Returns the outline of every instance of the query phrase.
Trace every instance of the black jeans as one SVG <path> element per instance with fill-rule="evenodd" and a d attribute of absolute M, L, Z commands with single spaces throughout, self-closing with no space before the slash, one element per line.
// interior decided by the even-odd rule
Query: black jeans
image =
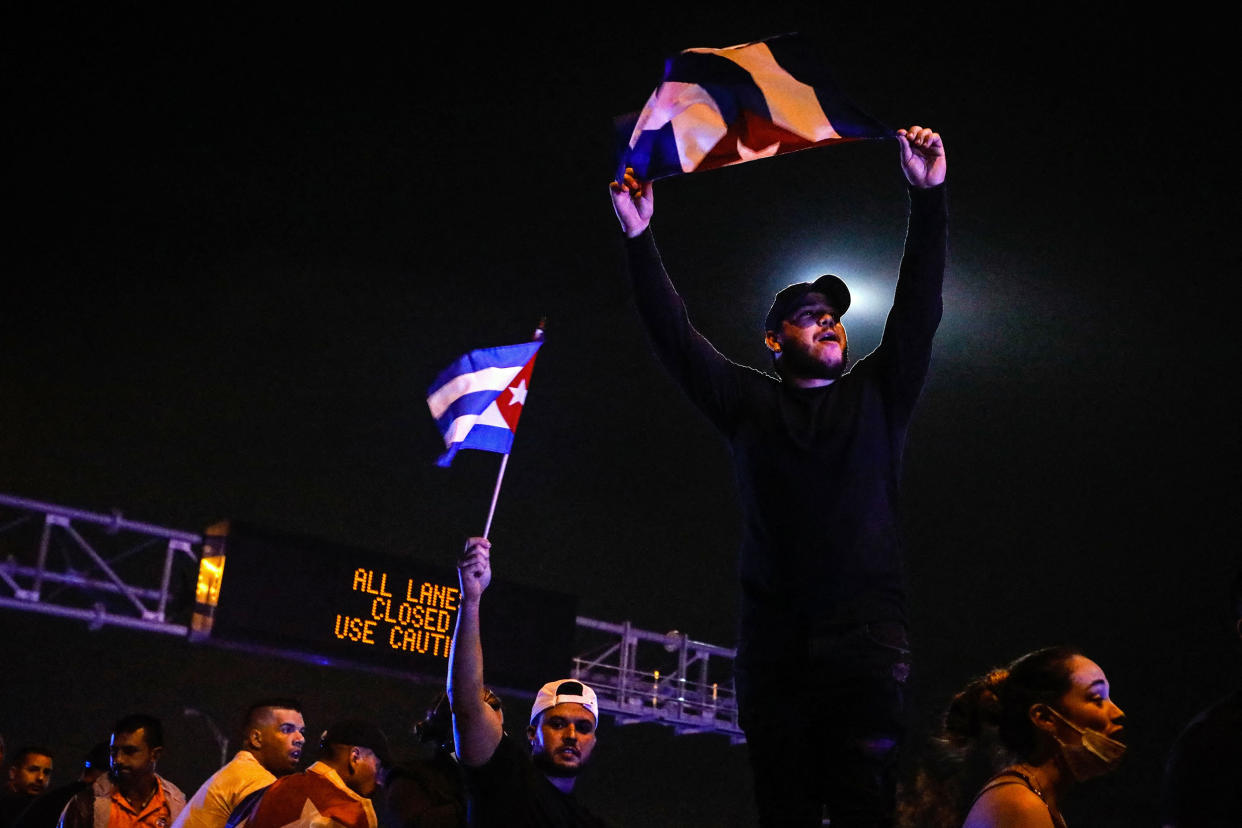
<path fill-rule="evenodd" d="M 736 667 L 740 722 L 746 735 L 761 826 L 820 826 L 826 812 L 833 828 L 893 825 L 895 807 L 898 749 L 905 735 L 905 695 L 910 662 L 906 630 L 897 622 L 864 625 L 796 642 L 797 659 L 764 660 L 761 647 L 750 650 L 761 654 Z M 790 652 L 788 641 L 772 649 Z"/>

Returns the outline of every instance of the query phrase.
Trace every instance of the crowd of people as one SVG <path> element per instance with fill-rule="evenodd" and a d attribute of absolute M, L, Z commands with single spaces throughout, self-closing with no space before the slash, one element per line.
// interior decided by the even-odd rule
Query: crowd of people
<path fill-rule="evenodd" d="M 301 703 L 291 698 L 258 699 L 240 715 L 240 750 L 190 795 L 156 770 L 165 746 L 160 719 L 139 713 L 121 717 L 74 769 L 74 778 L 56 785 L 56 751 L 28 744 L 6 754 L 0 737 L 0 774 L 6 782 L 0 801 L 0 828 L 331 828 L 465 828 L 469 826 L 606 826 L 615 824 L 592 813 L 574 794 L 577 777 L 591 762 L 601 710 L 594 689 L 574 677 L 552 680 L 537 690 L 523 731 L 506 726 L 503 701 L 485 684 L 479 609 L 491 579 L 490 542 L 472 537 L 458 559 L 462 600 L 445 689 L 434 698 L 414 729 L 424 750 L 412 757 L 394 756 L 384 732 L 374 723 L 353 719 L 331 723 L 308 750 Z M 907 828 L 988 828 L 1033 826 L 1065 828 L 1062 806 L 1073 789 L 1116 768 L 1125 755 L 1124 719 L 1103 669 L 1080 650 L 1051 645 L 972 678 L 949 702 L 940 727 L 886 823 Z M 1212 703 L 1186 726 L 1166 758 L 1157 824 L 1165 828 L 1220 828 L 1237 825 L 1242 809 L 1242 689 Z M 1232 625 L 1242 646 L 1242 575 L 1231 584 Z"/>
<path fill-rule="evenodd" d="M 241 749 L 188 797 L 180 786 L 157 771 L 164 748 L 163 726 L 159 718 L 139 712 L 117 719 L 105 741 L 91 749 L 75 780 L 53 787 L 54 753 L 48 748 L 29 746 L 15 751 L 7 768 L 8 784 L 0 805 L 0 825 L 4 828 L 202 828 L 236 826 L 330 825 L 334 822 L 357 828 L 378 828 L 378 812 L 386 813 L 385 825 L 430 826 L 465 825 L 464 793 L 451 775 L 447 777 L 450 802 L 444 808 L 422 775 L 415 775 L 424 799 L 401 806 L 394 797 L 379 796 L 381 780 L 389 776 L 397 793 L 410 765 L 395 761 L 381 728 L 362 719 L 335 722 L 321 733 L 310 764 L 301 770 L 306 731 L 300 702 L 287 698 L 268 698 L 253 702 L 241 720 Z"/>
<path fill-rule="evenodd" d="M 741 606 L 735 681 L 761 826 L 933 826 L 1064 828 L 1064 799 L 1076 786 L 1115 767 L 1125 754 L 1124 717 L 1102 667 L 1074 648 L 1053 645 L 974 678 L 951 702 L 938 735 L 911 785 L 900 786 L 898 760 L 906 740 L 906 687 L 910 663 L 898 496 L 907 431 L 926 376 L 940 319 L 947 244 L 946 152 L 940 134 L 916 124 L 895 134 L 910 203 L 909 226 L 894 298 L 879 347 L 851 364 L 843 319 L 852 300 L 845 282 L 830 273 L 779 291 L 763 323 L 772 374 L 724 358 L 697 330 L 666 272 L 652 233 L 653 185 L 627 172 L 610 187 L 640 316 L 662 364 L 723 437 L 731 453 L 742 507 Z M 49 790 L 55 753 L 35 746 L 12 754 L 0 828 L 265 828 L 339 825 L 355 828 L 606 826 L 575 794 L 576 782 L 594 754 L 601 708 L 595 690 L 576 677 L 555 678 L 538 689 L 522 729 L 506 724 L 503 705 L 486 684 L 479 608 L 491 580 L 490 541 L 469 538 L 458 560 L 461 594 L 445 689 L 419 726 L 420 736 L 436 747 L 434 759 L 398 762 L 377 725 L 356 719 L 332 723 L 314 743 L 315 762 L 299 771 L 307 734 L 300 705 L 293 699 L 260 699 L 244 715 L 242 750 L 189 797 L 155 770 L 164 745 L 160 721 L 138 713 L 118 720 L 109 737 L 106 763 L 93 751 L 74 783 Z M 1190 726 L 1169 759 L 1161 824 L 1174 828 L 1239 825 L 1242 734 L 1236 693 Z M 1237 596 L 1237 625 L 1242 635 L 1242 596 Z"/>

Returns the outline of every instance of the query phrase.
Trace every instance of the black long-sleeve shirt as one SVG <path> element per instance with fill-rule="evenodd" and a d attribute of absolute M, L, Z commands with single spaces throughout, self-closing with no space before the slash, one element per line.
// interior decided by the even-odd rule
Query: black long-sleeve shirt
<path fill-rule="evenodd" d="M 684 304 L 666 274 L 650 229 L 626 243 L 637 307 L 659 358 L 688 395 L 724 436 L 731 450 L 744 521 L 740 560 L 741 595 L 740 661 L 780 659 L 781 648 L 842 626 L 882 621 L 906 621 L 906 606 L 897 503 L 903 449 L 910 419 L 928 371 L 933 337 L 941 317 L 947 231 L 945 187 L 910 189 L 911 207 L 906 242 L 893 304 L 879 346 L 832 384 L 806 390 L 725 358 L 691 325 Z"/>

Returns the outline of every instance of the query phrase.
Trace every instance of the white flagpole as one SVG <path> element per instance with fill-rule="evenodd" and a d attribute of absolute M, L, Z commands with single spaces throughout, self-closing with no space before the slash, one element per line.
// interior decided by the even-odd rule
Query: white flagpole
<path fill-rule="evenodd" d="M 484 538 L 489 536 L 501 485 L 509 457 L 507 452 L 502 457 L 483 533 Z M 543 339 L 546 322 L 546 317 L 541 319 L 532 337 L 532 341 L 538 341 Z"/>
<path fill-rule="evenodd" d="M 493 518 L 503 476 L 510 455 L 506 453 L 502 458 L 490 505 L 484 530 L 483 537 L 488 537 Z"/>

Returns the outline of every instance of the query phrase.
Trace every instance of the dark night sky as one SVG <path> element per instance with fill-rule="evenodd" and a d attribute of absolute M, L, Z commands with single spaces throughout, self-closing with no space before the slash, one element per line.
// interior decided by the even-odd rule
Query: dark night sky
<path fill-rule="evenodd" d="M 4 44 L 7 234 L 0 312 L 0 492 L 196 531 L 224 516 L 424 560 L 449 561 L 463 537 L 481 531 L 498 457 L 465 451 L 449 471 L 432 466 L 441 444 L 424 404 L 426 384 L 460 352 L 525 339 L 542 315 L 549 324 L 492 531 L 497 576 L 574 593 L 583 615 L 730 645 L 735 619 L 736 503 L 725 448 L 652 358 L 629 297 L 617 227 L 607 197 L 613 116 L 642 106 L 670 53 L 799 30 L 820 40 L 840 83 L 860 106 L 895 127 L 919 122 L 943 133 L 949 160 L 952 242 L 944 321 L 906 455 L 905 508 L 916 664 L 912 726 L 926 729 L 948 694 L 974 674 L 1047 642 L 1074 641 L 1104 666 L 1131 721 L 1134 759 L 1077 804 L 1096 824 L 1149 825 L 1162 756 L 1180 725 L 1242 676 L 1225 629 L 1222 585 L 1238 563 L 1238 430 L 1230 394 L 1239 352 L 1231 327 L 1238 173 L 1230 165 L 1234 101 L 1220 77 L 1221 21 L 1140 17 L 1121 9 L 1041 18 L 1001 12 L 830 11 L 815 3 L 733 15 L 665 11 L 603 21 L 529 13 L 467 13 L 439 20 L 369 11 L 265 13 L 208 5 L 154 13 L 134 3 L 105 14 L 5 13 Z M 776 288 L 826 270 L 839 271 L 863 298 L 847 316 L 854 354 L 876 345 L 904 237 L 905 193 L 891 142 L 805 152 L 657 184 L 655 234 L 696 323 L 724 354 L 763 367 L 760 320 Z M 302 695 L 314 729 L 342 710 L 360 709 L 404 730 L 430 691 L 398 682 L 253 660 L 147 636 L 0 610 L 5 688 L 0 730 L 10 741 L 45 740 L 75 757 L 119 714 L 142 704 L 177 720 L 166 772 L 191 791 L 211 769 L 208 741 L 178 714 L 189 703 L 226 719 L 258 689 Z M 648 726 L 609 729 L 582 796 L 625 825 L 746 825 L 750 818 L 744 754 L 718 737 L 679 737 Z"/>

